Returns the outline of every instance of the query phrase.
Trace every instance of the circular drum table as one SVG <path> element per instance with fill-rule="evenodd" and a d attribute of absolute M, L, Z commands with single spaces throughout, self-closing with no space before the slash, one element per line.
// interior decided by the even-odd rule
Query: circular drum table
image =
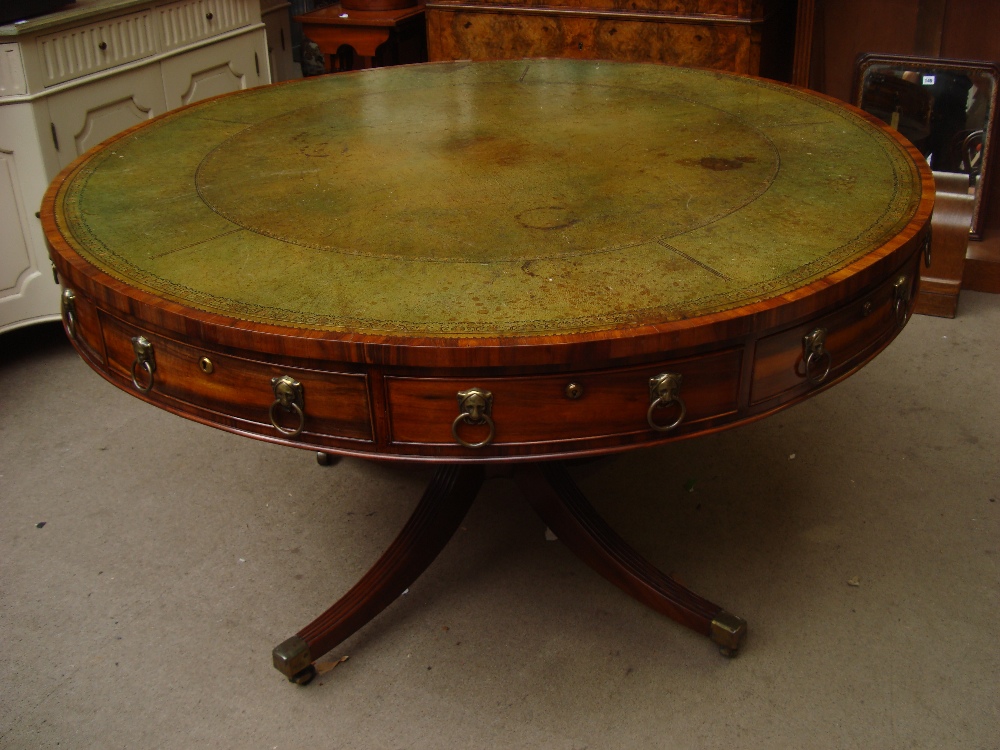
<path fill-rule="evenodd" d="M 480 488 L 486 463 L 515 462 L 524 494 L 557 536 L 597 571 L 643 603 L 712 638 L 727 654 L 738 651 L 747 623 L 683 587 L 637 555 L 595 514 L 559 461 L 654 445 L 746 423 L 806 398 L 857 370 L 890 342 L 906 323 L 914 302 L 920 262 L 929 255 L 932 175 L 913 147 L 863 113 L 822 97 L 776 83 L 708 71 L 586 61 L 516 61 L 399 67 L 297 82 L 226 96 L 175 111 L 114 138 L 65 169 L 46 194 L 42 217 L 63 292 L 65 331 L 87 363 L 115 385 L 161 408 L 238 434 L 320 452 L 441 464 L 412 517 L 373 570 L 329 610 L 274 650 L 274 665 L 297 683 L 310 679 L 313 661 L 369 621 L 412 583 L 447 543 Z"/>

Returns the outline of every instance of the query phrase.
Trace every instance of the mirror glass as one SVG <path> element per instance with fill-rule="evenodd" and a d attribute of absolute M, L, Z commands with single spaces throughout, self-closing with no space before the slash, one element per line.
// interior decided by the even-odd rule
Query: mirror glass
<path fill-rule="evenodd" d="M 1000 69 L 993 63 L 882 55 L 863 55 L 858 62 L 856 74 L 855 104 L 900 132 L 923 154 L 934 171 L 969 175 L 969 192 L 976 197 L 970 234 L 977 239 L 981 234 L 991 152 L 994 115 Z"/>

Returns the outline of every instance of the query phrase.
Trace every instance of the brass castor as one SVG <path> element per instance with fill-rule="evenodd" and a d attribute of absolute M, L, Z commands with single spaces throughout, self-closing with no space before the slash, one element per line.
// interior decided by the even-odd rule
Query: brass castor
<path fill-rule="evenodd" d="M 737 654 L 745 641 L 747 632 L 747 625 L 746 621 L 721 609 L 712 621 L 710 638 L 719 646 L 721 655 L 727 658 L 734 658 Z"/>
<path fill-rule="evenodd" d="M 289 677 L 289 681 L 302 686 L 308 685 L 317 675 L 317 671 L 314 665 L 310 664 L 309 666 Z"/>
<path fill-rule="evenodd" d="M 340 457 L 335 455 L 323 452 L 317 452 L 316 457 L 317 463 L 322 466 L 329 466 L 333 465 L 339 461 Z"/>

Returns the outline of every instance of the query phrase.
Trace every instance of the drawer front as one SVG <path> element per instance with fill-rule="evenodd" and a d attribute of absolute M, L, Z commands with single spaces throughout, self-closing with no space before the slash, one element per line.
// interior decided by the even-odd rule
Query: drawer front
<path fill-rule="evenodd" d="M 106 370 L 106 364 L 100 315 L 97 308 L 90 299 L 70 289 L 63 289 L 61 293 L 61 315 L 67 336 L 75 343 L 83 357 L 88 360 L 99 370 Z"/>
<path fill-rule="evenodd" d="M 149 334 L 110 316 L 104 316 L 102 320 L 110 374 L 131 382 L 136 358 L 132 338 L 141 335 L 152 344 L 155 366 L 148 398 L 209 421 L 275 438 L 297 438 L 288 434 L 301 425 L 301 437 L 312 442 L 329 442 L 326 438 L 371 442 L 373 437 L 365 374 L 331 373 L 293 368 L 253 361 L 200 349 L 170 339 Z M 301 417 L 296 409 L 277 405 L 272 379 L 288 375 L 302 386 Z M 138 366 L 135 378 L 142 387 L 150 382 L 149 372 Z M 285 434 L 270 423 L 272 415 Z M 136 391 L 134 383 L 125 389 Z"/>
<path fill-rule="evenodd" d="M 616 370 L 533 377 L 450 379 L 386 377 L 386 389 L 391 427 L 391 440 L 394 444 L 459 445 L 451 430 L 459 414 L 458 393 L 475 387 L 492 393 L 492 418 L 496 429 L 491 445 L 509 445 L 588 440 L 633 435 L 652 439 L 668 433 L 654 432 L 646 420 L 651 403 L 649 379 L 663 373 L 677 373 L 683 377 L 679 392 L 686 406 L 686 416 L 675 432 L 680 434 L 706 421 L 737 411 L 738 402 L 741 350 L 730 350 L 697 358 Z M 488 426 L 459 423 L 456 427 L 459 436 L 468 443 L 481 442 L 488 434 Z M 680 413 L 675 403 L 654 410 L 657 423 L 670 424 Z"/>
<path fill-rule="evenodd" d="M 752 406 L 833 380 L 868 359 L 877 348 L 899 330 L 906 320 L 902 310 L 908 311 L 915 294 L 915 268 L 911 265 L 874 291 L 835 313 L 761 339 L 757 345 L 754 360 L 751 400 Z M 824 351 L 828 354 L 815 356 L 807 374 L 805 337 L 818 329 L 825 333 Z M 824 378 L 819 377 L 828 366 L 830 370 Z"/>
<path fill-rule="evenodd" d="M 151 56 L 156 53 L 156 36 L 154 31 L 152 11 L 146 11 L 38 37 L 37 48 L 41 60 L 45 87 L 53 85 Z"/>
<path fill-rule="evenodd" d="M 157 8 L 160 17 L 161 43 L 164 51 L 175 49 L 248 25 L 255 19 L 249 0 L 186 0 Z"/>

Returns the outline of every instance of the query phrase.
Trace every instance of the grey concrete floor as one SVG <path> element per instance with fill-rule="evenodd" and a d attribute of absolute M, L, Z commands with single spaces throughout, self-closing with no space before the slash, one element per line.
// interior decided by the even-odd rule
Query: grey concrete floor
<path fill-rule="evenodd" d="M 577 481 L 620 533 L 659 566 L 750 622 L 749 640 L 738 658 L 726 661 L 707 640 L 638 605 L 577 561 L 559 542 L 545 541 L 544 528 L 503 473 L 489 480 L 457 536 L 408 594 L 322 661 L 351 657 L 303 688 L 290 684 L 270 666 L 270 649 L 317 615 L 359 578 L 401 527 L 429 478 L 429 470 L 348 459 L 324 469 L 310 453 L 247 440 L 158 411 L 107 384 L 80 361 L 53 325 L 0 335 L 0 747 L 7 748 L 831 748 L 1000 748 L 1000 346 L 1000 297 L 965 292 L 956 320 L 916 317 L 888 350 L 847 382 L 766 420 L 710 437 L 594 461 L 572 469 Z"/>

